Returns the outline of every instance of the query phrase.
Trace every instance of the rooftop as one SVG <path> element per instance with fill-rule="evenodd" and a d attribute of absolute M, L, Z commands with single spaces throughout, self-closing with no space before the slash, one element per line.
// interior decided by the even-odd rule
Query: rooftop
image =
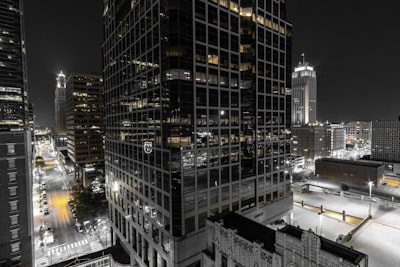
<path fill-rule="evenodd" d="M 77 264 L 81 264 L 85 262 L 111 254 L 114 260 L 120 264 L 125 265 L 129 265 L 130 263 L 130 259 L 129 255 L 125 252 L 121 246 L 117 245 L 116 245 L 103 250 L 99 251 L 78 257 L 74 259 L 72 259 L 52 265 L 50 266 L 55 267 L 75 266 Z"/>
<path fill-rule="evenodd" d="M 263 248 L 271 252 L 275 252 L 275 230 L 269 228 L 245 217 L 236 213 L 230 212 L 232 213 L 218 214 L 208 219 L 213 222 L 222 221 L 225 228 L 237 229 L 237 234 L 242 237 L 251 242 L 258 241 L 263 244 Z"/>
<path fill-rule="evenodd" d="M 319 236 L 321 243 L 321 249 L 332 254 L 340 257 L 355 264 L 359 264 L 362 259 L 366 257 L 366 255 L 360 252 L 353 249 L 320 236 Z M 301 240 L 301 236 L 304 231 L 303 229 L 291 225 L 287 225 L 278 231 L 292 236 Z"/>
<path fill-rule="evenodd" d="M 383 163 L 378 162 L 374 161 L 368 162 L 370 161 L 362 161 L 346 160 L 342 159 L 324 158 L 320 158 L 322 159 L 317 159 L 316 162 L 318 161 L 327 162 L 332 162 L 345 164 L 362 166 L 375 167 L 379 167 L 383 165 Z"/>

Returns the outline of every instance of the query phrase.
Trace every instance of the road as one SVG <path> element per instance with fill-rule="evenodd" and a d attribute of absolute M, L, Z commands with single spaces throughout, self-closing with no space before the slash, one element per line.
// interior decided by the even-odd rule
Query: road
<path fill-rule="evenodd" d="M 38 150 L 38 155 L 43 157 L 45 164 L 41 170 L 44 172 L 41 178 L 36 177 L 33 190 L 35 235 L 35 252 L 36 266 L 45 266 L 57 263 L 63 261 L 72 257 L 79 256 L 103 249 L 103 245 L 101 244 L 98 236 L 77 232 L 75 225 L 75 219 L 73 218 L 67 202 L 69 195 L 68 189 L 71 183 L 73 183 L 72 177 L 68 177 L 62 170 L 63 168 L 58 167 L 58 163 L 52 152 L 49 144 L 42 144 Z M 50 244 L 44 244 L 44 246 L 40 246 L 39 230 L 42 225 L 45 229 L 52 228 L 53 232 L 54 242 Z M 38 189 L 40 184 L 45 184 L 48 204 L 49 214 L 45 216 L 41 210 L 39 190 Z"/>

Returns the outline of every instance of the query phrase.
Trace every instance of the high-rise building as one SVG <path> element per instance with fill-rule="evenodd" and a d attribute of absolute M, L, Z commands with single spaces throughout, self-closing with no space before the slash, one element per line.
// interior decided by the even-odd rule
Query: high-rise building
<path fill-rule="evenodd" d="M 346 126 L 346 143 L 353 144 L 361 143 L 362 144 L 371 144 L 372 122 L 362 121 L 351 121 L 346 123 L 345 128 Z"/>
<path fill-rule="evenodd" d="M 31 167 L 32 158 L 31 135 L 29 125 L 29 114 L 27 94 L 24 29 L 23 22 L 23 11 L 22 0 L 6 0 L 0 2 L 0 211 L 1 215 L 0 220 L 0 266 L 32 266 L 32 250 L 33 246 L 32 235 L 33 224 L 32 219 L 32 192 Z"/>
<path fill-rule="evenodd" d="M 226 1 L 180 0 L 130 1 L 106 0 L 104 8 L 105 41 L 103 47 L 104 59 L 106 127 L 105 161 L 107 196 L 114 235 L 130 254 L 133 262 L 143 266 L 199 266 L 202 250 L 206 248 L 205 217 L 228 210 L 240 213 L 256 221 L 265 223 L 284 216 L 292 209 L 292 196 L 289 177 L 285 163 L 290 153 L 290 141 L 289 137 L 291 98 L 289 94 L 291 81 L 291 26 L 286 20 L 286 1 Z"/>
<path fill-rule="evenodd" d="M 371 154 L 371 160 L 377 161 L 381 161 L 385 163 L 385 170 L 390 172 L 399 173 L 400 175 L 400 118 L 398 121 L 390 120 L 372 121 L 372 131 Z"/>
<path fill-rule="evenodd" d="M 66 112 L 66 77 L 61 70 L 56 79 L 57 83 L 55 91 L 55 129 L 55 134 L 54 132 L 55 139 L 55 143 L 57 147 L 65 147 L 67 143 L 67 135 Z"/>
<path fill-rule="evenodd" d="M 103 170 L 104 162 L 104 125 L 103 80 L 102 76 L 90 74 L 81 74 L 71 73 L 68 77 L 66 84 L 66 105 L 67 127 L 67 141 L 68 155 L 75 165 L 77 172 L 81 176 L 77 178 L 82 178 L 86 171 L 92 170 L 98 168 Z"/>
<path fill-rule="evenodd" d="M 314 161 L 319 158 L 340 156 L 345 150 L 345 130 L 343 124 L 333 124 L 329 123 L 325 124 L 319 123 L 292 127 L 292 154 L 295 156 L 304 156 L 304 162 L 306 166 L 313 165 Z"/>
<path fill-rule="evenodd" d="M 298 66 L 294 70 L 292 74 L 292 125 L 303 125 L 317 122 L 317 85 L 316 72 L 310 64 L 304 60 L 304 53 L 303 56 L 303 62 L 299 62 Z"/>
<path fill-rule="evenodd" d="M 345 151 L 346 147 L 346 133 L 345 126 L 341 123 L 328 123 L 324 125 L 325 129 L 325 143 L 326 141 L 325 147 L 327 148 L 328 152 L 328 156 L 333 157 L 340 157 L 343 152 Z"/>

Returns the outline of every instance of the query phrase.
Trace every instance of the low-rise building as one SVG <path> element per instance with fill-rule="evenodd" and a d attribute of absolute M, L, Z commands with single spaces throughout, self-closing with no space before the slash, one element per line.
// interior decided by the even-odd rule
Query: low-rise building
<path fill-rule="evenodd" d="M 293 266 L 340 266 L 353 267 L 360 266 L 364 267 L 368 266 L 368 256 L 362 253 L 335 242 L 329 240 L 314 233 L 310 230 L 306 231 L 297 227 L 287 225 L 281 229 L 276 231 L 263 225 L 242 216 L 236 213 L 229 213 L 215 216 L 206 219 L 207 248 L 202 255 L 202 266 L 206 267 L 223 266 L 221 267 L 252 266 L 280 267 Z"/>
<path fill-rule="evenodd" d="M 370 161 L 360 161 L 337 159 L 327 158 L 323 158 L 315 161 L 315 173 L 320 176 L 326 178 L 332 179 L 337 181 L 341 183 L 362 185 L 366 185 L 371 180 L 377 187 L 381 184 L 384 172 L 384 167 L 383 163 Z"/>

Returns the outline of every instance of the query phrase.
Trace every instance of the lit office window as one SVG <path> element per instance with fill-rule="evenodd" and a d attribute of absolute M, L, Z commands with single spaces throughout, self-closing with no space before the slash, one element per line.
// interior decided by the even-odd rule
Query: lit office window
<path fill-rule="evenodd" d="M 14 253 L 19 252 L 20 250 L 20 244 L 19 242 L 17 243 L 10 244 L 11 248 L 11 252 Z"/>
<path fill-rule="evenodd" d="M 8 154 L 15 154 L 15 144 L 7 144 L 8 152 Z"/>

